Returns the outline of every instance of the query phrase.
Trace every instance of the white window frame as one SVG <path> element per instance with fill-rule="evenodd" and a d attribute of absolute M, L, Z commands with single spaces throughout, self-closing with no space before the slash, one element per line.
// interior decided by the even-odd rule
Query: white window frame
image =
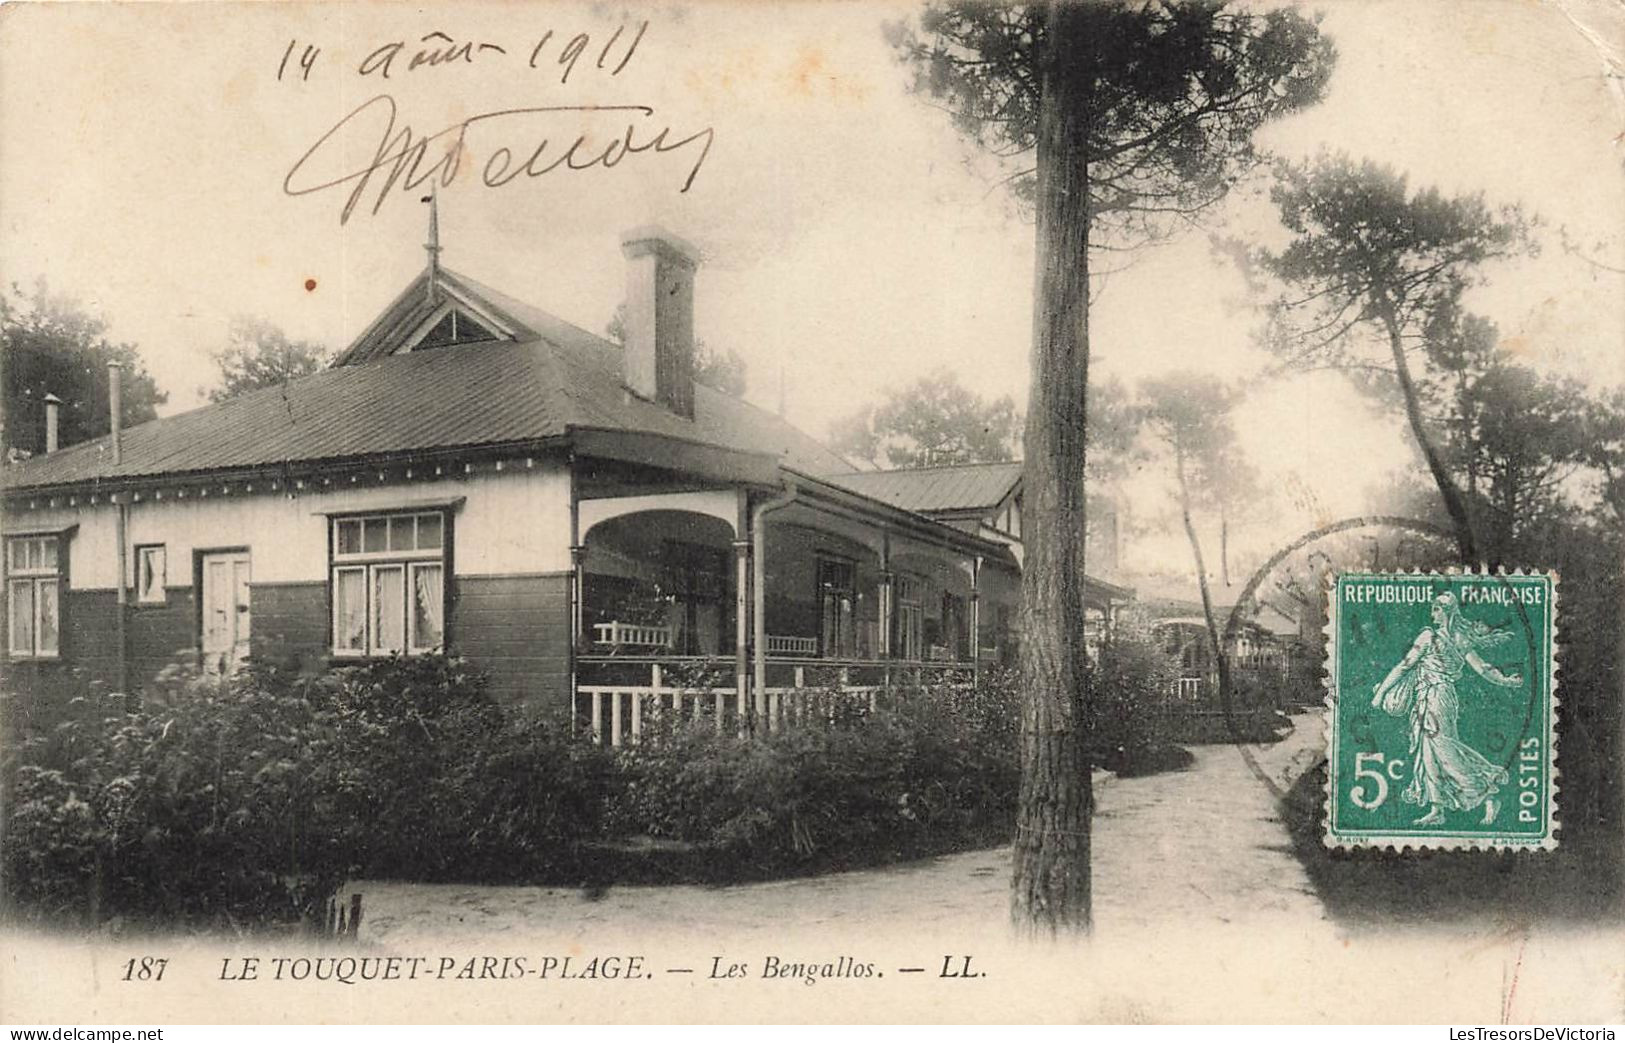
<path fill-rule="evenodd" d="M 23 535 L 6 536 L 4 541 L 5 591 L 7 602 L 7 647 L 10 657 L 16 659 L 59 659 L 61 655 L 64 540 L 62 533 L 38 533 Z M 18 601 L 12 591 L 27 589 L 26 597 L 31 626 L 29 647 L 21 648 L 13 643 L 17 633 L 12 616 Z M 55 648 L 41 648 L 42 621 L 44 608 L 40 590 L 46 586 L 55 591 L 55 617 L 52 629 L 56 637 Z M 48 545 L 53 549 L 51 565 L 18 563 L 17 548 L 31 545 L 40 548 L 39 561 L 44 561 L 43 548 Z"/>
<path fill-rule="evenodd" d="M 368 637 L 369 651 L 374 655 L 401 655 L 407 652 L 406 617 L 410 606 L 406 588 L 407 579 L 406 562 L 389 561 L 369 564 L 368 608 Z M 385 605 L 379 593 L 386 577 L 393 573 L 399 585 L 399 605 Z M 389 616 L 394 616 L 399 640 L 398 644 L 384 644 L 381 635 Z"/>
<path fill-rule="evenodd" d="M 167 549 L 165 544 L 136 544 L 134 557 L 136 604 L 159 605 L 167 603 Z M 146 585 L 142 582 L 144 565 L 148 559 L 148 552 L 156 552 L 158 571 L 156 590 L 153 596 L 145 596 Z"/>
<path fill-rule="evenodd" d="M 345 657 L 365 657 L 368 653 L 368 623 L 370 605 L 367 593 L 369 571 L 366 565 L 336 565 L 332 568 L 330 581 L 332 626 L 331 647 L 334 655 Z M 362 644 L 360 648 L 345 648 L 341 628 L 342 618 L 339 605 L 340 575 L 347 573 L 358 574 L 361 578 L 361 611 L 363 622 L 361 636 Z"/>
<path fill-rule="evenodd" d="M 402 655 L 420 655 L 444 649 L 446 625 L 442 606 L 441 640 L 432 646 L 420 643 L 416 621 L 414 593 L 417 572 L 429 567 L 441 569 L 443 607 L 449 578 L 450 511 L 443 509 L 405 509 L 395 511 L 334 515 L 329 518 L 331 547 L 329 577 L 331 654 L 338 659 L 360 659 Z M 361 573 L 365 627 L 362 649 L 341 648 L 339 589 L 339 575 L 346 573 Z M 385 550 L 342 551 L 342 534 L 352 525 L 359 546 L 364 547 L 368 522 L 385 523 Z M 400 612 L 401 648 L 387 648 L 380 646 L 380 609 L 393 608 Z M 380 576 L 391 571 L 399 572 L 402 587 L 398 605 L 380 606 L 377 593 Z M 439 523 L 439 546 L 418 548 L 420 520 L 431 516 Z M 403 522 L 412 524 L 411 546 L 389 550 L 395 527 Z"/>
<path fill-rule="evenodd" d="M 444 645 L 446 622 L 444 618 L 446 567 L 443 559 L 437 562 L 425 561 L 413 561 L 408 563 L 406 578 L 407 584 L 405 593 L 407 626 L 406 633 L 408 654 L 423 654 L 441 650 Z M 441 589 L 442 617 L 440 623 L 440 641 L 431 646 L 419 641 L 416 613 L 414 609 L 416 604 L 417 572 L 429 568 L 439 568 L 441 573 Z"/>

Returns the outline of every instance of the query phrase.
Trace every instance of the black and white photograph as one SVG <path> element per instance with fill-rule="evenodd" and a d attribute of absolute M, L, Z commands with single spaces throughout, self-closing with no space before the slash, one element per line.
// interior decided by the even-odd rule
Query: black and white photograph
<path fill-rule="evenodd" d="M 49 1026 L 947 1022 L 1567 1026 L 1625 1022 L 1625 8 L 1613 0 L 984 0 L 322 3 L 5 3 L 0 15 L 0 1024 Z"/>

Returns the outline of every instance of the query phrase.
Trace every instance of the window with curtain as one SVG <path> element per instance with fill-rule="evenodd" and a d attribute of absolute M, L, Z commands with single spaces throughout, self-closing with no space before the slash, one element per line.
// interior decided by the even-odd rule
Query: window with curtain
<path fill-rule="evenodd" d="M 137 545 L 135 549 L 136 581 L 136 599 L 138 604 L 163 604 L 166 599 L 166 549 L 164 545 Z"/>
<path fill-rule="evenodd" d="M 54 657 L 60 654 L 60 603 L 63 580 L 60 536 L 53 534 L 6 538 L 6 567 L 8 650 L 13 657 Z"/>
<path fill-rule="evenodd" d="M 446 565 L 447 543 L 444 511 L 333 517 L 331 587 L 333 654 L 354 657 L 425 653 L 442 649 L 445 643 Z"/>

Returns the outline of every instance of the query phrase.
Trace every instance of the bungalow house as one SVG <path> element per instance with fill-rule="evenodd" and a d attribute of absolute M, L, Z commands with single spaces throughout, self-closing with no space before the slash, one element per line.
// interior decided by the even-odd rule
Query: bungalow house
<path fill-rule="evenodd" d="M 880 501 L 924 515 L 955 528 L 1007 544 L 1019 564 L 1022 550 L 1022 463 L 1011 461 L 869 471 L 836 477 L 843 485 Z M 1134 599 L 1134 590 L 1089 575 L 1084 581 L 1087 639 L 1094 649 L 1121 608 Z M 1007 620 L 995 618 L 992 631 L 983 635 L 982 653 L 1007 661 L 1014 648 L 1008 641 L 991 648 L 987 639 L 997 640 L 1012 629 Z M 1105 559 L 1109 553 L 1100 540 L 1088 540 L 1086 561 Z M 1096 528 L 1116 534 L 1116 514 L 1104 499 L 1099 505 L 1107 523 Z M 1014 610 L 1005 606 L 995 606 L 995 613 Z"/>
<path fill-rule="evenodd" d="M 331 664 L 449 649 L 487 670 L 499 695 L 540 708 L 560 708 L 616 741 L 656 709 L 777 720 L 779 693 L 816 681 L 869 693 L 898 678 L 977 669 L 1011 647 L 1020 579 L 1019 469 L 1014 466 L 868 475 L 775 415 L 694 380 L 692 309 L 697 252 L 658 229 L 635 229 L 622 239 L 628 281 L 625 348 L 440 265 L 434 244 L 426 267 L 325 371 L 3 467 L 6 684 L 42 693 L 78 690 L 88 681 L 137 692 L 177 658 L 211 671 L 229 670 L 252 654 L 314 671 Z"/>
<path fill-rule="evenodd" d="M 1239 690 L 1278 698 L 1302 669 L 1305 654 L 1298 640 L 1298 620 L 1288 617 L 1271 604 L 1262 603 L 1243 613 L 1230 630 L 1230 620 L 1235 606 L 1232 602 L 1214 604 L 1215 621 L 1225 634 L 1225 656 Z M 1179 675 L 1169 694 L 1174 701 L 1199 707 L 1212 707 L 1218 699 L 1218 666 L 1213 657 L 1212 641 L 1198 595 L 1169 598 L 1153 597 L 1141 603 L 1150 636 L 1178 663 Z"/>

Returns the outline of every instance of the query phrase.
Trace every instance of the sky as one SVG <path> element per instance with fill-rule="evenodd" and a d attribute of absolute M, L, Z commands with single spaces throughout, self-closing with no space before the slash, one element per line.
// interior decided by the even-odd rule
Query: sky
<path fill-rule="evenodd" d="M 547 106 L 642 105 L 652 114 L 517 113 L 478 122 L 465 140 L 471 159 L 439 196 L 444 264 L 598 332 L 623 294 L 622 230 L 656 222 L 699 245 L 704 258 L 696 286 L 697 335 L 746 358 L 753 399 L 774 407 L 783 370 L 788 416 L 819 435 L 833 419 L 940 366 L 985 396 L 1026 397 L 1034 231 L 996 182 L 1001 170 L 909 86 L 883 29 L 918 12 L 907 4 L 499 5 L 103 5 L 0 8 L 0 277 L 27 285 L 41 277 L 105 316 L 115 339 L 136 342 L 174 411 L 197 406 L 234 315 L 262 315 L 295 336 L 342 348 L 424 265 L 424 192 L 372 178 L 346 221 L 340 219 L 353 182 L 314 187 L 366 168 L 383 137 L 384 94 L 396 106 L 394 129 L 427 136 L 483 113 Z M 1528 207 L 1547 222 L 1541 257 L 1495 270 L 1470 299 L 1530 364 L 1608 387 L 1625 382 L 1625 294 L 1621 276 L 1558 249 L 1555 228 L 1588 245 L 1625 227 L 1625 99 L 1620 92 L 1625 16 L 1604 1 L 1341 2 L 1313 5 L 1340 54 L 1324 103 L 1263 131 L 1261 144 L 1290 159 L 1334 149 L 1392 164 L 1413 181 Z M 1092 316 L 1093 375 L 1127 380 L 1191 368 L 1249 387 L 1236 419 L 1245 452 L 1283 506 L 1239 540 L 1266 547 L 1322 516 L 1356 513 L 1384 473 L 1417 465 L 1397 417 L 1377 412 L 1335 373 L 1262 381 L 1268 360 L 1250 341 L 1257 318 L 1240 277 L 1197 231 L 1143 253 L 1108 285 Z M 614 166 L 482 185 L 485 164 L 517 167 L 543 137 L 560 147 L 583 128 L 600 142 L 630 121 L 641 145 L 666 127 L 668 150 L 631 153 Z M 1241 193 L 1209 216 L 1210 225 L 1263 243 L 1280 234 L 1256 193 Z M 466 44 L 470 58 L 408 68 L 419 49 Z M 1146 474 L 1133 493 L 1154 510 L 1161 478 Z M 1618 239 L 1596 250 L 1605 265 L 1625 269 Z"/>

